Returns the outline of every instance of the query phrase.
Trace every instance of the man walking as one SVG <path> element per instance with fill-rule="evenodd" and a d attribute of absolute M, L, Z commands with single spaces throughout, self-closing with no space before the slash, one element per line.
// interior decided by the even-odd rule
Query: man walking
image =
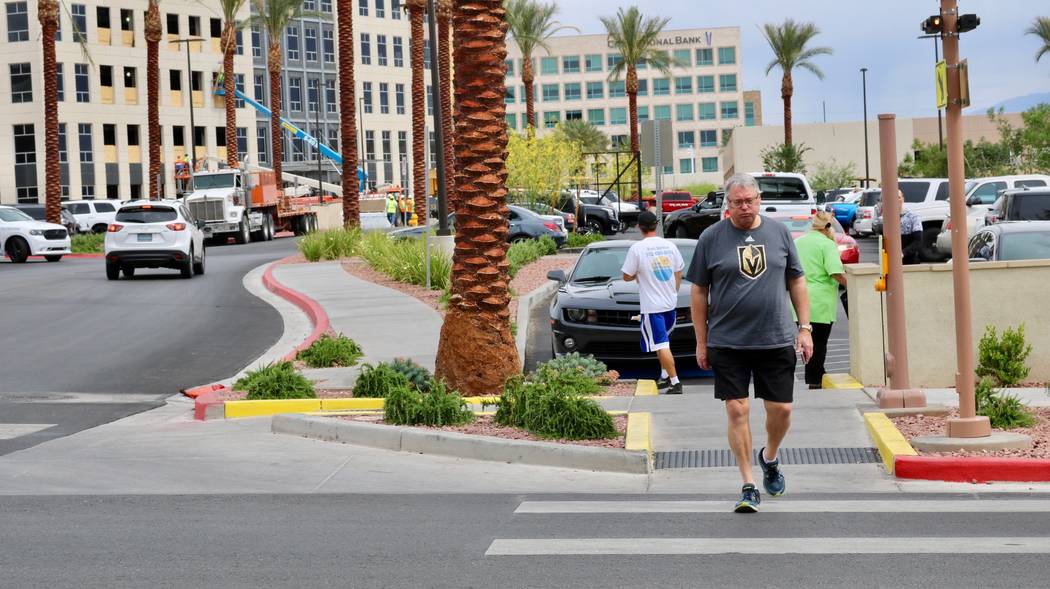
<path fill-rule="evenodd" d="M 714 370 L 715 397 L 725 402 L 728 419 L 728 438 L 743 479 L 742 496 L 733 509 L 740 514 L 757 512 L 760 501 L 752 470 L 752 438 L 749 419 L 749 387 L 753 377 L 756 398 L 762 399 L 765 407 L 767 443 L 758 456 L 766 492 L 774 496 L 782 495 L 786 488 L 777 453 L 790 425 L 797 351 L 807 363 L 813 352 L 809 303 L 803 269 L 787 226 L 759 214 L 762 199 L 755 179 L 747 174 L 735 174 L 725 184 L 729 216 L 701 233 L 686 279 L 692 283 L 691 308 L 697 343 L 697 361 L 701 368 Z M 792 303 L 799 319 L 798 328 L 791 316 Z"/>
<path fill-rule="evenodd" d="M 648 353 L 655 352 L 661 366 L 661 379 L 658 384 L 659 388 L 667 388 L 666 394 L 682 394 L 682 387 L 676 372 L 673 355 L 670 349 L 669 337 L 676 320 L 676 311 L 684 261 L 677 247 L 656 234 L 657 216 L 649 211 L 643 211 L 638 218 L 638 223 L 643 239 L 630 247 L 622 268 L 623 278 L 626 282 L 638 280 L 641 317 L 641 351 Z"/>
<path fill-rule="evenodd" d="M 391 227 L 397 227 L 397 218 L 396 220 L 398 204 L 397 199 L 394 193 L 389 193 L 387 198 L 386 207 L 387 218 Z"/>

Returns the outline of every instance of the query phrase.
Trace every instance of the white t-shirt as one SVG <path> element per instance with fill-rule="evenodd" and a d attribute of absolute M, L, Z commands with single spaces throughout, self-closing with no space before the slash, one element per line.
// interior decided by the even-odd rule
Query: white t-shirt
<path fill-rule="evenodd" d="M 676 309 L 678 300 L 678 293 L 675 282 L 675 273 L 684 270 L 684 261 L 678 248 L 667 240 L 653 236 L 631 245 L 622 268 L 624 274 L 636 276 L 639 285 L 640 301 L 640 311 L 644 314 L 660 313 Z"/>

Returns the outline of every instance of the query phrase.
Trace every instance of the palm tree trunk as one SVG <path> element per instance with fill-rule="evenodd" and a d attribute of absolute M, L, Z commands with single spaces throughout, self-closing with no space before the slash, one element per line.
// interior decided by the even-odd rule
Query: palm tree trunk
<path fill-rule="evenodd" d="M 785 137 L 784 141 L 786 145 L 791 145 L 793 140 L 792 125 L 792 115 L 791 104 L 793 93 L 793 83 L 790 71 L 786 71 L 783 76 L 782 85 L 782 97 L 784 105 L 784 129 Z"/>
<path fill-rule="evenodd" d="M 425 3 L 421 0 L 410 0 L 404 3 L 410 14 L 410 54 L 412 73 L 412 192 L 416 214 L 422 215 L 426 205 L 426 172 L 427 166 L 425 150 L 427 139 L 425 125 L 427 95 L 425 91 L 424 70 L 424 19 Z M 437 63 L 431 66 L 437 68 Z"/>
<path fill-rule="evenodd" d="M 40 0 L 38 7 L 38 19 L 41 25 L 43 58 L 44 108 L 45 176 L 45 217 L 48 222 L 57 224 L 61 222 L 61 171 L 59 151 L 59 129 L 57 99 L 57 75 L 55 35 L 58 26 L 59 10 L 57 0 Z"/>
<path fill-rule="evenodd" d="M 532 59 L 531 55 L 524 55 L 522 65 L 522 81 L 524 85 L 525 98 L 526 102 L 526 113 L 527 119 L 526 128 L 527 132 L 530 136 L 534 133 L 536 120 L 535 115 L 534 98 L 534 71 L 532 65 Z"/>
<path fill-rule="evenodd" d="M 147 47 L 147 109 L 149 180 L 150 191 L 148 199 L 159 199 L 160 187 L 159 177 L 161 172 L 160 150 L 161 146 L 161 132 L 159 118 L 159 44 L 162 32 L 158 0 L 150 0 L 145 19 L 144 30 Z M 189 133 L 194 133 L 192 128 Z M 191 81 L 187 80 L 187 86 Z"/>
<path fill-rule="evenodd" d="M 237 168 L 239 160 L 236 131 L 236 105 L 234 69 L 234 55 L 236 47 L 236 31 L 234 23 L 227 21 L 222 37 L 223 51 L 224 90 L 225 96 L 224 102 L 226 119 L 225 126 L 225 139 L 227 154 L 227 164 L 232 168 Z"/>
<path fill-rule="evenodd" d="M 451 28 L 452 6 L 451 0 L 438 0 L 439 76 L 441 83 L 441 120 L 444 142 L 444 157 L 446 184 L 446 194 L 448 198 L 448 209 L 451 213 L 456 211 L 457 201 L 455 197 L 453 174 L 455 166 L 455 151 L 453 139 L 453 127 L 451 86 L 452 82 L 451 53 Z"/>
<path fill-rule="evenodd" d="M 627 69 L 627 73 L 626 90 L 628 95 L 631 149 L 632 153 L 639 153 L 638 106 L 637 102 L 638 82 L 637 73 L 634 64 L 628 64 Z"/>
<path fill-rule="evenodd" d="M 281 87 L 282 53 L 279 37 L 277 41 L 271 41 L 268 53 L 268 68 L 270 79 L 270 102 L 271 116 L 270 123 L 272 163 L 276 183 L 279 188 L 283 188 L 283 133 L 280 121 L 281 113 Z M 287 201 L 285 197 L 283 202 L 287 207 Z M 279 192 L 284 195 L 283 189 Z"/>
<path fill-rule="evenodd" d="M 342 173 L 343 223 L 346 228 L 360 227 L 359 186 L 357 171 L 358 163 L 356 111 L 356 92 L 355 88 L 353 14 L 355 7 L 350 1 L 337 2 L 337 10 L 339 46 L 340 125 L 342 142 L 341 149 L 343 154 Z"/>
<path fill-rule="evenodd" d="M 453 265 L 452 278 L 457 287 L 450 299 L 441 334 L 436 362 L 436 375 L 464 394 L 490 394 L 500 391 L 507 377 L 520 371 L 515 342 L 510 330 L 507 246 L 508 227 L 506 150 L 507 136 L 504 101 L 506 44 L 505 12 L 502 0 L 474 0 L 468 3 L 458 3 L 454 13 L 454 29 L 466 42 L 455 42 L 455 94 L 459 115 L 456 119 L 456 188 L 459 205 L 456 227 L 456 251 L 462 253 L 462 260 Z"/>

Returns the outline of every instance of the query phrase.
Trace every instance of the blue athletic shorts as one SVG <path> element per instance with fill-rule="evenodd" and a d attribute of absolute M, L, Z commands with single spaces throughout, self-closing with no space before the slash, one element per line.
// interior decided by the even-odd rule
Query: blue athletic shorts
<path fill-rule="evenodd" d="M 675 325 L 676 319 L 676 310 L 672 310 L 660 313 L 643 314 L 641 320 L 641 348 L 643 352 L 650 353 L 662 349 L 669 349 L 669 336 Z"/>

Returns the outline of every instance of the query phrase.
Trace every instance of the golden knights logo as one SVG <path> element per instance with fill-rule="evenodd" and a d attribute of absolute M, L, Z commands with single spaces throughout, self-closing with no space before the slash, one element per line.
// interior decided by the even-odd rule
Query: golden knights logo
<path fill-rule="evenodd" d="M 767 269 L 766 251 L 764 245 L 750 245 L 738 246 L 738 264 L 741 274 L 752 280 L 759 278 Z"/>

